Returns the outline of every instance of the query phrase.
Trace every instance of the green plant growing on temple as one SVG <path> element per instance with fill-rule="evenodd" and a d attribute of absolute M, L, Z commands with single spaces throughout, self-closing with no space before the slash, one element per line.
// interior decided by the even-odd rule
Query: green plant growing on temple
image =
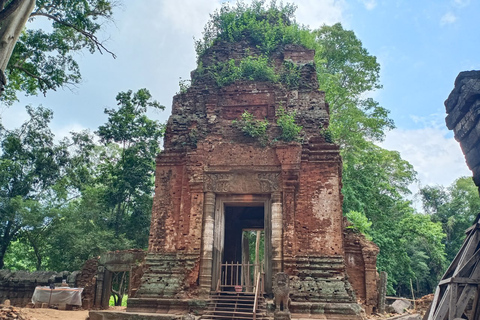
<path fill-rule="evenodd" d="M 334 143 L 334 139 L 332 131 L 327 127 L 328 128 L 324 128 L 322 125 L 320 128 L 320 135 L 324 138 L 325 142 L 330 143 Z"/>
<path fill-rule="evenodd" d="M 276 116 L 277 114 L 277 124 L 281 129 L 281 134 L 278 139 L 288 142 L 295 141 L 299 141 L 301 138 L 301 132 L 303 127 L 295 123 L 296 111 L 289 112 L 284 109 L 286 108 L 280 107 L 277 111 Z"/>
<path fill-rule="evenodd" d="M 268 126 L 268 120 L 261 120 L 255 119 L 254 115 L 245 110 L 242 114 L 239 120 L 233 120 L 231 124 L 241 130 L 244 135 L 254 138 L 258 139 L 262 146 L 266 146 L 268 142 L 267 130 Z"/>
<path fill-rule="evenodd" d="M 298 89 L 300 82 L 300 76 L 301 78 L 300 70 L 299 66 L 295 64 L 291 61 L 284 61 L 283 64 L 283 69 L 280 74 L 280 82 L 286 86 L 291 89 Z"/>
<path fill-rule="evenodd" d="M 294 22 L 294 14 L 297 7 L 293 4 L 283 4 L 272 1 L 267 6 L 265 0 L 255 0 L 249 5 L 238 1 L 234 7 L 228 3 L 224 3 L 222 7 L 210 15 L 210 19 L 204 29 L 202 38 L 195 41 L 195 46 L 198 58 L 201 58 L 209 48 L 219 41 L 232 42 L 247 41 L 258 48 L 263 54 L 268 55 L 274 51 L 280 46 L 286 44 L 300 44 L 310 49 L 316 49 L 315 38 L 306 27 L 302 26 Z"/>
<path fill-rule="evenodd" d="M 364 234 L 365 236 L 368 240 L 372 240 L 371 234 L 370 236 L 371 230 L 372 222 L 368 220 L 364 213 L 352 210 L 346 213 L 346 217 L 351 224 L 345 228 L 354 230 L 356 232 Z"/>
<path fill-rule="evenodd" d="M 186 93 L 189 88 L 190 88 L 191 84 L 191 80 L 187 79 L 184 79 L 180 78 L 179 82 L 179 86 L 180 90 L 179 93 L 181 94 Z"/>
<path fill-rule="evenodd" d="M 264 56 L 256 57 L 248 56 L 244 58 L 237 64 L 233 58 L 225 62 L 218 62 L 212 67 L 206 68 L 200 71 L 204 74 L 202 75 L 212 74 L 216 81 L 217 85 L 221 87 L 229 85 L 238 80 L 265 81 L 276 83 L 279 79 L 279 77 L 276 73 L 268 58 Z"/>

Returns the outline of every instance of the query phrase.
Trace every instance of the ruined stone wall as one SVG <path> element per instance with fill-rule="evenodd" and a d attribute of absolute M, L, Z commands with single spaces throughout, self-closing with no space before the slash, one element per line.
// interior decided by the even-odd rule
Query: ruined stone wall
<path fill-rule="evenodd" d="M 98 265 L 98 256 L 97 258 L 93 258 L 86 261 L 79 274 L 77 280 L 77 287 L 84 288 L 82 295 L 82 307 L 85 309 L 92 309 L 95 300 L 96 282 L 96 277 Z"/>
<path fill-rule="evenodd" d="M 480 149 L 479 145 L 480 139 L 480 71 L 466 71 L 459 73 L 455 81 L 455 86 L 445 103 L 447 115 L 446 122 L 448 129 L 453 130 L 455 135 L 455 139 L 459 142 L 465 157 L 467 165 L 473 173 L 473 178 L 476 185 L 480 188 Z"/>
<path fill-rule="evenodd" d="M 378 290 L 377 286 L 379 279 L 376 267 L 376 262 L 379 249 L 373 242 L 368 240 L 365 236 L 345 227 L 344 232 L 345 256 L 345 261 L 348 278 L 356 294 L 356 298 L 364 307 L 367 314 L 377 311 L 378 299 Z M 345 218 L 345 226 L 349 225 Z"/>
<path fill-rule="evenodd" d="M 61 285 L 63 279 L 66 279 L 68 284 L 73 287 L 76 286 L 76 279 L 79 272 L 72 272 L 74 273 L 67 272 L 39 271 L 32 272 L 24 271 L 12 271 L 3 269 L 5 270 L 0 270 L 0 302 L 9 299 L 12 305 L 22 307 L 26 306 L 30 302 L 36 287 L 39 286 L 47 286 L 51 283 L 55 283 L 58 287 Z"/>
<path fill-rule="evenodd" d="M 298 87 L 292 90 L 279 83 L 239 81 L 220 89 L 211 78 L 198 76 L 197 71 L 192 73 L 192 85 L 186 92 L 176 95 L 173 100 L 172 114 L 167 123 L 164 150 L 157 158 L 155 192 L 146 269 L 136 298 L 128 300 L 128 311 L 172 312 L 172 308 L 190 308 L 187 301 L 200 297 L 200 291 L 209 291 L 215 269 L 211 257 L 222 250 L 219 229 L 222 212 L 218 204 L 229 196 L 243 202 L 253 198 L 271 204 L 271 225 L 265 227 L 266 234 L 271 232 L 273 269 L 266 273 L 285 271 L 291 276 L 295 292 L 292 296 L 292 311 L 302 313 L 341 313 L 354 316 L 359 313 L 351 286 L 346 279 L 342 227 L 341 162 L 338 146 L 326 142 L 319 129 L 328 127 L 329 113 L 324 92 L 318 90 L 318 83 L 313 62 L 314 52 L 297 46 L 286 46 L 272 55 L 276 68 L 281 68 L 285 59 L 299 66 L 301 76 Z M 202 59 L 205 68 L 219 60 L 238 59 L 256 52 L 256 48 L 248 47 L 241 43 L 231 44 L 215 44 Z M 246 110 L 257 119 L 268 121 L 267 144 L 263 145 L 256 139 L 247 136 L 232 123 Z M 303 126 L 301 139 L 293 142 L 278 141 L 281 130 L 276 121 L 280 108 L 296 112 L 296 122 Z"/>
<path fill-rule="evenodd" d="M 299 186 L 297 195 L 298 201 L 295 210 L 295 236 L 297 250 L 296 255 L 344 255 L 342 236 L 342 210 L 340 198 L 341 194 L 340 185 L 341 185 L 340 166 L 338 149 L 335 147 L 330 150 L 319 153 L 320 159 L 312 159 L 312 152 L 317 151 L 310 147 L 307 157 L 302 163 L 299 178 Z"/>

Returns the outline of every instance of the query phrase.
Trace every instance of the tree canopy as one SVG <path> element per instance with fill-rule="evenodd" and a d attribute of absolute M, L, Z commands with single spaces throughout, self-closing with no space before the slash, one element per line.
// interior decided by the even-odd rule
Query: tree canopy
<path fill-rule="evenodd" d="M 112 20 L 112 9 L 116 2 L 109 0 L 38 0 L 34 1 L 12 0 L 2 0 L 0 4 L 0 26 L 0 36 L 8 37 L 8 42 L 13 42 L 11 57 L 7 49 L 0 53 L 0 61 L 4 63 L 0 67 L 7 77 L 7 83 L 2 99 L 7 104 L 11 104 L 17 100 L 17 93 L 21 91 L 28 95 L 45 94 L 50 90 L 55 90 L 59 87 L 78 84 L 81 80 L 81 75 L 79 67 L 74 57 L 74 53 L 83 50 L 87 50 L 92 53 L 96 52 L 105 53 L 115 56 L 104 44 L 103 40 L 99 38 L 99 34 L 106 21 Z M 41 19 L 50 23 L 50 27 L 40 26 L 33 28 L 31 22 Z M 13 33 L 16 37 L 12 37 L 12 26 L 16 29 Z M 31 4 L 21 10 L 27 2 Z M 25 22 L 28 26 L 23 29 Z M 24 17 L 19 21 L 19 16 Z"/>
<path fill-rule="evenodd" d="M 1 131 L 0 144 L 0 267 L 21 268 L 59 270 L 74 270 L 80 268 L 86 260 L 105 251 L 132 248 L 143 248 L 147 247 L 154 184 L 153 177 L 155 165 L 154 160 L 159 151 L 164 129 L 163 125 L 148 118 L 145 114 L 149 108 L 164 109 L 161 105 L 152 98 L 148 90 L 142 89 L 136 92 L 128 91 L 117 94 L 118 108 L 104 110 L 108 117 L 107 122 L 98 129 L 95 136 L 88 132 L 73 133 L 71 137 L 56 142 L 48 125 L 53 115 L 49 109 L 27 107 L 30 119 L 17 129 Z"/>

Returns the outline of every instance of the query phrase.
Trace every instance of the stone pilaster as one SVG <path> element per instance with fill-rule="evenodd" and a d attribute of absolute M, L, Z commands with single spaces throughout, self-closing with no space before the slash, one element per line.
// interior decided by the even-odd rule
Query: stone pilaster
<path fill-rule="evenodd" d="M 272 194 L 271 203 L 271 216 L 272 234 L 271 238 L 272 246 L 272 274 L 276 274 L 283 271 L 283 267 L 282 263 L 283 259 L 283 248 L 282 244 L 283 228 L 283 214 L 281 194 L 280 192 L 276 192 Z"/>
<path fill-rule="evenodd" d="M 213 253 L 214 231 L 214 221 L 215 199 L 215 194 L 212 192 L 206 192 L 204 198 L 204 221 L 203 225 L 202 246 L 201 260 L 200 269 L 199 282 L 202 293 L 208 293 L 212 286 L 212 271 Z"/>

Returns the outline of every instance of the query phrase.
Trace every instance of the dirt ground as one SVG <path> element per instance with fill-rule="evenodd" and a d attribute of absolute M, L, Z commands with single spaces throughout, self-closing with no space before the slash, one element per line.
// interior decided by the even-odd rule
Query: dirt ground
<path fill-rule="evenodd" d="M 29 320 L 62 320 L 66 319 L 71 320 L 85 320 L 88 315 L 88 310 L 72 311 L 62 311 L 54 309 L 40 309 L 24 308 L 20 308 L 20 314 Z"/>
<path fill-rule="evenodd" d="M 70 311 L 61 311 L 54 309 L 38 309 L 24 308 L 20 308 L 20 312 L 23 317 L 27 320 L 62 320 L 66 319 L 71 320 L 85 320 L 88 315 L 88 310 Z M 374 320 L 381 320 L 396 316 L 392 314 L 388 314 L 380 316 L 379 315 L 368 317 L 368 319 Z M 121 308 L 115 308 L 116 310 L 121 311 Z"/>

